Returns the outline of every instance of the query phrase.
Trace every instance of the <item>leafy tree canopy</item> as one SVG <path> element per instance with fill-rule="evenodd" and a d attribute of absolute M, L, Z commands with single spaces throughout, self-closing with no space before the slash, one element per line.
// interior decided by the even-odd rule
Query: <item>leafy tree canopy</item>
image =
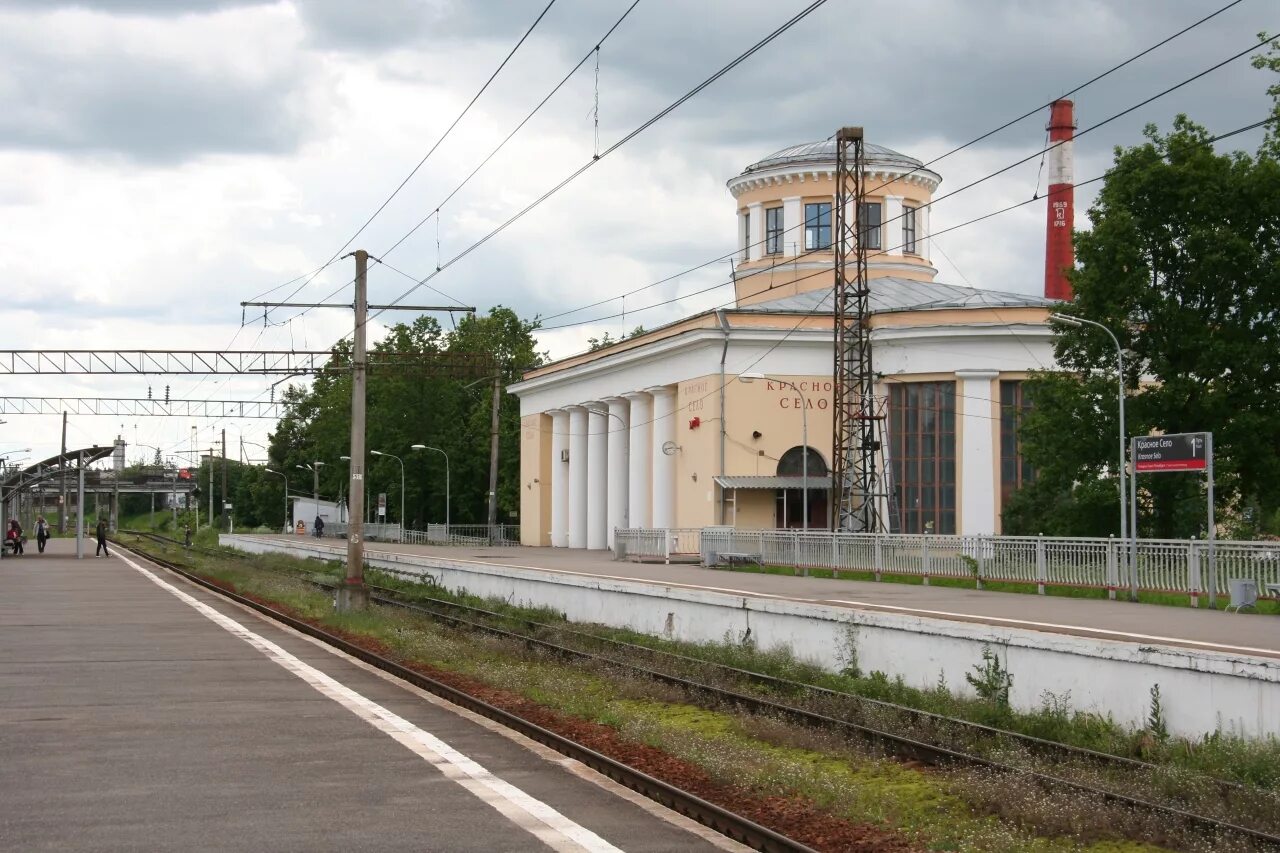
<path fill-rule="evenodd" d="M 1071 276 L 1076 298 L 1060 311 L 1103 324 L 1117 336 L 1125 353 L 1128 433 L 1213 431 L 1219 516 L 1234 535 L 1249 535 L 1274 524 L 1280 511 L 1280 234 L 1280 144 L 1273 124 L 1257 154 L 1216 152 L 1210 132 L 1181 115 L 1166 134 L 1149 125 L 1144 144 L 1115 150 L 1115 163 L 1089 213 L 1093 228 L 1076 234 L 1077 268 Z M 1025 457 L 1038 469 L 1037 481 L 1016 495 L 1005 512 L 1005 532 L 1099 535 L 1119 532 L 1116 355 L 1110 338 L 1097 328 L 1060 328 L 1055 343 L 1056 362 L 1066 372 L 1037 374 L 1026 388 L 1034 408 L 1024 416 L 1020 433 Z M 1187 536 L 1205 533 L 1203 474 L 1153 474 L 1140 478 L 1140 529 L 1143 536 Z M 1280 50 L 1274 42 L 1266 55 L 1255 58 L 1255 66 L 1280 73 Z M 1273 119 L 1280 118 L 1280 86 L 1272 85 Z"/>

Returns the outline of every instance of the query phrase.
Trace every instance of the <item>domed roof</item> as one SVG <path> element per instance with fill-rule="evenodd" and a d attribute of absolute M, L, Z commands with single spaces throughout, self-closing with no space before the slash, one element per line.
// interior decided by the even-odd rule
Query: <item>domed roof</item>
<path fill-rule="evenodd" d="M 836 142 L 833 138 L 821 141 L 794 145 L 776 152 L 746 168 L 742 174 L 747 174 L 765 169 L 794 164 L 813 163 L 834 164 L 836 157 Z M 868 165 L 877 165 L 915 169 L 923 166 L 922 161 L 880 145 L 864 142 L 864 158 Z"/>

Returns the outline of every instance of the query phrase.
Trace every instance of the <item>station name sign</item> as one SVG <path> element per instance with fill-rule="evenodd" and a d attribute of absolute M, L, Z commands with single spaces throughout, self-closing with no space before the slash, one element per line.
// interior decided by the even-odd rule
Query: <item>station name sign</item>
<path fill-rule="evenodd" d="M 1202 471 L 1207 469 L 1207 451 L 1208 445 L 1206 433 L 1188 433 L 1134 438 L 1133 460 L 1136 473 L 1176 471 Z"/>

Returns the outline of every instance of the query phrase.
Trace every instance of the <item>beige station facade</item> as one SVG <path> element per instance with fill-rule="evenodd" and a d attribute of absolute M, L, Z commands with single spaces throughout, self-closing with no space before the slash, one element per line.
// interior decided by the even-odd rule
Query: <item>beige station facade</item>
<path fill-rule="evenodd" d="M 808 436 L 809 529 L 827 528 L 832 438 L 832 411 L 835 149 L 831 141 L 792 146 L 752 165 L 727 183 L 736 205 L 741 252 L 735 268 L 735 306 L 701 313 L 586 354 L 565 358 L 527 373 L 511 389 L 522 401 L 520 528 L 524 544 L 576 548 L 611 548 L 614 528 L 630 527 L 693 528 L 723 524 L 746 528 L 804 528 L 804 433 Z M 893 494 L 894 529 L 908 533 L 999 533 L 1001 504 L 1032 474 L 1018 454 L 1015 424 L 1027 372 L 1053 366 L 1047 298 L 943 284 L 931 262 L 928 204 L 942 179 L 912 157 L 866 144 L 867 223 L 868 273 L 871 291 L 873 360 L 884 405 L 884 443 Z"/>

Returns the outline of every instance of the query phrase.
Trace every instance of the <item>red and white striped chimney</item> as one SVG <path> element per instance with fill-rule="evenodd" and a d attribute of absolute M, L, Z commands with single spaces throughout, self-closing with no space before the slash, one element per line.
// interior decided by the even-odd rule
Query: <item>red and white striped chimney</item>
<path fill-rule="evenodd" d="M 1073 230 L 1074 220 L 1074 168 L 1073 164 L 1074 106 L 1072 101 L 1063 99 L 1053 102 L 1048 126 L 1050 145 L 1054 146 L 1049 152 L 1049 165 L 1044 296 L 1052 300 L 1068 301 L 1074 296 L 1066 272 L 1074 268 Z"/>

